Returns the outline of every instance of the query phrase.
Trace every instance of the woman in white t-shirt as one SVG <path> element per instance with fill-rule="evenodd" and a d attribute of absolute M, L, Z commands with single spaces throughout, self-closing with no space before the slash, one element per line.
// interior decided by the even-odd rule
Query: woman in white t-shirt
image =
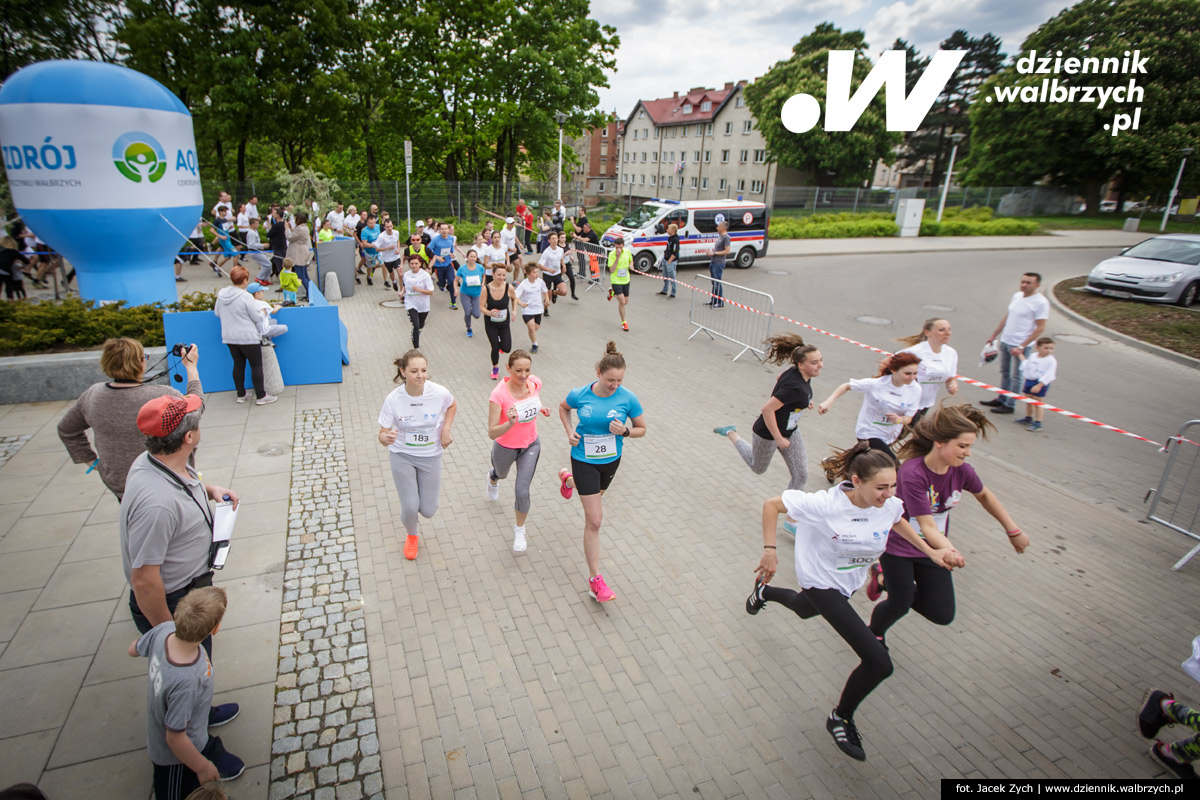
<path fill-rule="evenodd" d="M 562 265 L 566 257 L 575 253 L 574 249 L 565 252 L 559 241 L 565 239 L 565 235 L 561 236 L 557 232 L 553 232 L 548 235 L 547 245 L 539 257 L 538 265 L 541 269 L 543 280 L 550 293 L 550 304 L 556 303 L 558 296 L 566 296 L 568 287 L 563 283 L 563 269 Z M 550 316 L 548 307 L 545 311 L 546 318 Z"/>
<path fill-rule="evenodd" d="M 826 414 L 837 399 L 848 391 L 856 391 L 864 395 L 855 428 L 855 435 L 859 442 L 881 451 L 894 458 L 891 446 L 899 437 L 905 426 L 910 424 L 919 407 L 921 388 L 916 382 L 920 359 L 912 353 L 896 353 L 883 360 L 878 378 L 853 379 L 840 385 L 817 409 L 820 415 Z M 838 451 L 821 462 L 830 483 L 842 472 L 841 463 L 849 451 Z"/>
<path fill-rule="evenodd" d="M 407 534 L 404 549 L 405 559 L 415 560 L 418 549 L 418 514 L 428 519 L 437 512 L 439 501 L 442 452 L 452 443 L 451 426 L 456 413 L 456 403 L 453 396 L 445 387 L 428 380 L 428 365 L 424 355 L 414 348 L 394 362 L 398 371 L 394 380 L 403 384 L 387 395 L 380 413 L 378 441 L 388 448 L 390 465 L 401 507 L 401 519 Z"/>
<path fill-rule="evenodd" d="M 401 295 L 412 326 L 411 339 L 414 348 L 419 347 L 420 333 L 423 328 L 430 310 L 430 297 L 435 291 L 433 280 L 429 273 L 422 269 L 424 261 L 419 255 L 409 256 L 409 270 L 403 274 Z"/>
<path fill-rule="evenodd" d="M 480 253 L 485 270 L 485 275 L 490 278 L 492 274 L 492 265 L 497 264 L 507 265 L 506 251 L 501 244 L 501 237 L 499 231 L 493 231 L 488 244 L 480 250 Z"/>
<path fill-rule="evenodd" d="M 764 502 L 762 522 L 764 552 L 756 569 L 755 587 L 746 602 L 747 613 L 756 614 L 770 601 L 787 607 L 804 620 L 821 614 L 862 660 L 848 678 L 839 701 L 825 724 L 838 747 L 851 758 L 866 760 L 853 715 L 863 700 L 894 671 L 888 650 L 851 606 L 848 599 L 867 579 L 869 566 L 883 554 L 890 531 L 895 531 L 938 565 L 951 570 L 962 562 L 952 549 L 933 550 L 903 517 L 904 506 L 896 496 L 897 472 L 894 457 L 860 442 L 849 452 L 842 483 L 827 490 L 813 493 L 791 490 Z M 796 520 L 795 567 L 799 591 L 768 585 L 777 572 L 776 529 L 780 513 Z"/>
<path fill-rule="evenodd" d="M 921 397 L 918 410 L 913 419 L 913 425 L 936 403 L 940 389 L 943 385 L 951 396 L 958 392 L 958 383 L 956 378 L 958 358 L 956 350 L 948 344 L 951 337 L 951 325 L 945 318 L 932 318 L 925 321 L 922 331 L 918 334 L 895 340 L 908 346 L 899 352 L 913 354 L 922 360 L 918 366 L 917 381 L 921 388 Z"/>
<path fill-rule="evenodd" d="M 549 300 L 549 295 L 546 285 L 540 277 L 540 270 L 537 264 L 530 264 L 525 267 L 526 278 L 514 288 L 513 298 L 516 303 L 522 310 L 522 317 L 526 324 L 531 344 L 531 352 L 537 353 L 538 349 L 537 334 L 546 305 Z"/>

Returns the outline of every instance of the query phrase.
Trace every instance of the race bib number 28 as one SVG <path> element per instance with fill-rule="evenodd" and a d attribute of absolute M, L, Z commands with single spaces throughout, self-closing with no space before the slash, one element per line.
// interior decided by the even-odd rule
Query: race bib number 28
<path fill-rule="evenodd" d="M 617 454 L 615 433 L 600 435 L 584 435 L 583 442 L 585 459 L 600 459 L 609 458 Z"/>

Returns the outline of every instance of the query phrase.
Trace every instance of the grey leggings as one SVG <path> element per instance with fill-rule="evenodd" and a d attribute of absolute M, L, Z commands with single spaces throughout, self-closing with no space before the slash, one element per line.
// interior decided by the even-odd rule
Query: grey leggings
<path fill-rule="evenodd" d="M 514 463 L 517 469 L 515 491 L 515 510 L 520 513 L 528 513 L 530 506 L 530 487 L 540 454 L 540 438 L 534 440 L 528 447 L 517 449 L 508 448 L 498 443 L 494 443 L 491 456 L 492 468 L 488 478 L 496 482 L 505 478 Z"/>
<path fill-rule="evenodd" d="M 751 443 L 741 438 L 735 445 L 739 453 L 755 474 L 764 474 L 774 454 L 779 449 L 773 439 L 763 439 L 756 434 L 751 434 Z M 808 473 L 806 447 L 801 435 L 797 429 L 790 438 L 791 445 L 783 450 L 782 455 L 792 477 L 786 489 L 793 490 L 804 490 L 807 481 Z"/>
<path fill-rule="evenodd" d="M 462 305 L 464 318 L 467 330 L 471 331 L 472 318 L 479 319 L 481 315 L 481 296 L 472 296 L 465 293 L 460 293 L 458 299 Z"/>
<path fill-rule="evenodd" d="M 388 450 L 391 469 L 401 506 L 401 521 L 409 535 L 417 535 L 418 514 L 431 519 L 438 509 L 441 477 L 441 455 L 429 457 L 419 457 Z"/>

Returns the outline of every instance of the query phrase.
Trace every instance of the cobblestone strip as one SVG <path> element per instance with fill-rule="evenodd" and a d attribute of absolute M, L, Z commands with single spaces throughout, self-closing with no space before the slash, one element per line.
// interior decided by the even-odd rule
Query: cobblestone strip
<path fill-rule="evenodd" d="M 22 435 L 20 436 L 0 436 L 0 467 L 4 466 L 10 458 L 17 454 L 21 448 L 31 438 L 31 435 Z"/>
<path fill-rule="evenodd" d="M 383 785 L 366 638 L 366 631 L 341 416 L 336 407 L 302 411 L 296 417 L 273 735 L 269 799 L 294 798 L 305 800 L 383 800 Z"/>

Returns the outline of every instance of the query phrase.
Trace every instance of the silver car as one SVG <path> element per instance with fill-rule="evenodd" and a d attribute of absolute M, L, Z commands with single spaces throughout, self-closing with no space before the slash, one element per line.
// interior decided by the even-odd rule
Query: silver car
<path fill-rule="evenodd" d="M 1176 303 L 1185 307 L 1195 305 L 1200 298 L 1200 234 L 1170 234 L 1152 238 L 1124 250 L 1120 255 L 1104 260 L 1094 267 L 1088 277 L 1086 287 L 1090 291 L 1119 299 L 1135 299 L 1164 303 Z"/>

